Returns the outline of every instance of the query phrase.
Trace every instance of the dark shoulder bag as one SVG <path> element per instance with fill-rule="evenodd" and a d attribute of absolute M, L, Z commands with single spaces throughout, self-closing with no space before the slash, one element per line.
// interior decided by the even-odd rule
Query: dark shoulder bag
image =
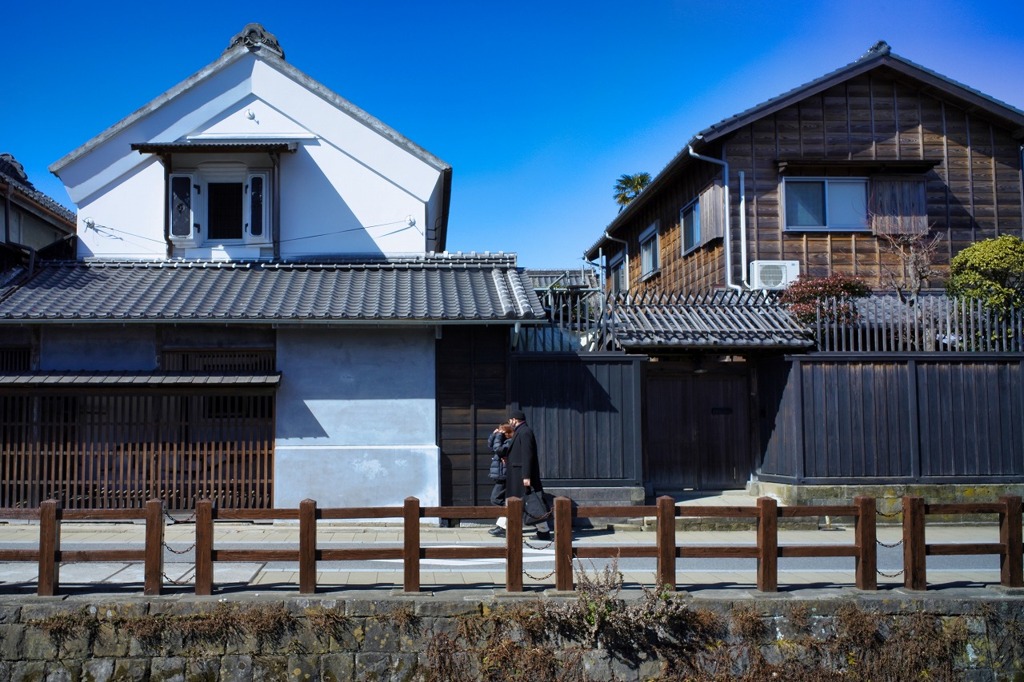
<path fill-rule="evenodd" d="M 523 497 L 523 520 L 525 525 L 534 525 L 550 517 L 551 512 L 547 505 L 542 492 L 528 488 Z"/>

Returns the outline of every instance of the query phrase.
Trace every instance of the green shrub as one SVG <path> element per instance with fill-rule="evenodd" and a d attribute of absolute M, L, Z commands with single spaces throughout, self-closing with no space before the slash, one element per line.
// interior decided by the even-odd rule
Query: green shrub
<path fill-rule="evenodd" d="M 1012 235 L 1003 235 L 999 237 L 978 242 L 960 252 L 951 260 L 951 274 L 947 284 L 947 292 L 952 296 L 980 299 L 989 307 L 1004 311 L 1014 307 L 1024 306 L 1024 241 Z"/>

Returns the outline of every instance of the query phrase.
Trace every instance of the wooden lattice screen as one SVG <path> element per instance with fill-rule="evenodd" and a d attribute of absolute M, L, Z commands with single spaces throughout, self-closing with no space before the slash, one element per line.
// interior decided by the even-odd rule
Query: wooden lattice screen
<path fill-rule="evenodd" d="M 160 498 L 172 511 L 193 509 L 198 498 L 210 498 L 220 508 L 271 508 L 274 440 L 274 396 L 254 393 L 152 394 L 129 395 L 81 393 L 56 395 L 41 393 L 0 396 L 0 507 L 37 507 L 43 499 L 57 499 L 63 508 L 141 508 L 149 498 Z"/>

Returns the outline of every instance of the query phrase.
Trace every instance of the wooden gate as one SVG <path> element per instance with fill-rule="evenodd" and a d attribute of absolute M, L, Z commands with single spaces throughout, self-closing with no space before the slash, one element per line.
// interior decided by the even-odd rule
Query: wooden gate
<path fill-rule="evenodd" d="M 676 493 L 686 490 L 715 490 L 743 488 L 753 471 L 750 435 L 748 375 L 746 371 L 718 367 L 703 373 L 678 365 L 660 362 L 647 365 L 645 396 L 645 481 L 657 493 Z"/>
<path fill-rule="evenodd" d="M 271 508 L 274 446 L 274 395 L 208 392 L 200 394 L 63 392 L 37 392 L 0 395 L 0 507 L 36 507 L 45 499 L 57 499 L 63 508 L 141 508 L 149 498 L 160 498 L 170 510 L 193 510 L 197 499 L 208 498 L 221 508 Z"/>

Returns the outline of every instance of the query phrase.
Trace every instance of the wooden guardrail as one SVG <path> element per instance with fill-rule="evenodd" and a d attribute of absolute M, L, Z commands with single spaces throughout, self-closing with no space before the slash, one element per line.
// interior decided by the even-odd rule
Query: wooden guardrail
<path fill-rule="evenodd" d="M 506 565 L 506 591 L 523 591 L 522 500 L 510 497 L 507 507 L 421 507 L 417 498 L 409 497 L 401 507 L 318 508 L 314 500 L 304 500 L 297 509 L 216 509 L 210 500 L 201 501 L 196 508 L 195 593 L 203 596 L 214 593 L 213 568 L 216 562 L 295 561 L 299 566 L 299 592 L 307 595 L 316 591 L 316 566 L 320 561 L 403 560 L 403 590 L 411 593 L 420 592 L 420 559 L 502 559 Z M 674 590 L 677 586 L 677 558 L 749 558 L 757 560 L 757 590 L 768 592 L 778 591 L 779 557 L 854 557 L 856 586 L 862 590 L 877 590 L 876 500 L 858 496 L 852 505 L 778 507 L 774 498 L 760 497 L 755 506 L 712 507 L 676 505 L 672 498 L 662 497 L 650 506 L 573 507 L 569 498 L 556 497 L 553 508 L 555 588 L 562 591 L 574 590 L 573 560 L 587 558 L 655 558 L 657 583 Z M 145 563 L 145 595 L 161 595 L 163 585 L 164 514 L 161 500 L 149 500 L 144 510 L 60 510 L 51 499 L 35 510 L 0 509 L 0 519 L 23 519 L 39 521 L 39 549 L 17 550 L 0 548 L 0 561 L 36 561 L 39 566 L 37 594 L 48 597 L 59 592 L 59 569 L 62 562 L 120 561 Z M 903 498 L 904 587 L 915 590 L 926 590 L 926 555 L 997 554 L 1000 558 L 1000 584 L 1009 587 L 1024 587 L 1022 536 L 1022 504 L 1020 496 L 1005 496 L 992 503 L 925 504 L 920 497 Z M 146 520 L 145 549 L 62 550 L 60 534 L 62 521 Z M 505 546 L 425 547 L 421 544 L 420 519 L 492 519 L 497 515 L 508 515 Z M 354 519 L 402 519 L 403 547 L 320 548 L 317 543 L 317 521 Z M 293 549 L 222 549 L 215 546 L 214 521 L 298 520 L 299 546 Z M 575 546 L 572 533 L 573 518 L 653 516 L 656 520 L 655 544 Z M 756 545 L 710 546 L 681 544 L 674 520 L 681 517 L 749 518 L 756 522 Z M 926 515 L 997 514 L 1001 540 L 997 543 L 928 544 L 925 540 Z M 779 545 L 778 519 L 822 516 L 854 518 L 854 544 Z"/>
<path fill-rule="evenodd" d="M 403 560 L 403 585 L 406 592 L 420 592 L 420 559 L 470 559 L 479 558 L 506 559 L 506 589 L 511 592 L 522 592 L 522 501 L 518 498 L 510 498 L 506 510 L 493 507 L 421 507 L 417 498 L 411 497 L 405 499 L 403 507 L 318 508 L 314 500 L 303 500 L 298 510 L 217 510 L 208 500 L 198 503 L 196 513 L 196 556 L 195 589 L 197 595 L 211 595 L 213 590 L 213 563 L 219 561 L 249 562 L 266 561 L 297 561 L 299 565 L 299 591 L 305 595 L 316 591 L 316 566 L 318 561 L 359 561 L 389 559 Z M 295 550 L 223 550 L 214 548 L 213 520 L 284 520 L 299 520 L 299 547 Z M 508 515 L 506 546 L 464 547 L 422 547 L 420 541 L 420 519 L 426 517 L 446 519 L 493 518 L 503 513 Z M 316 521 L 321 520 L 353 520 L 357 519 L 403 519 L 403 548 L 377 547 L 320 549 L 316 541 Z"/>
<path fill-rule="evenodd" d="M 37 550 L 14 550 L 0 549 L 0 561 L 38 561 L 37 596 L 53 596 L 58 594 L 61 563 L 90 562 L 144 562 L 144 595 L 161 595 L 163 585 L 163 551 L 164 527 L 163 504 L 161 500 L 149 500 L 143 509 L 105 510 L 63 510 L 58 508 L 56 500 L 44 500 L 37 509 L 0 509 L 0 519 L 38 520 L 39 524 L 39 545 Z M 66 550 L 61 548 L 61 524 L 65 521 L 134 521 L 145 520 L 145 541 L 143 550 L 122 549 Z"/>
<path fill-rule="evenodd" d="M 926 556 L 945 555 L 999 555 L 1000 561 L 1001 585 L 1009 587 L 1024 587 L 1024 550 L 1022 546 L 1022 501 L 1020 496 L 1003 496 L 995 503 L 953 503 L 927 504 L 921 497 L 903 497 L 904 586 L 908 589 L 927 590 L 926 569 Z M 927 515 L 959 515 L 964 514 L 996 514 L 999 520 L 1000 538 L 999 543 L 927 543 L 925 529 Z"/>
<path fill-rule="evenodd" d="M 648 516 L 656 516 L 656 546 L 627 546 L 573 547 L 571 543 L 571 501 L 565 498 L 555 499 L 555 526 L 556 590 L 573 590 L 572 558 L 656 557 L 657 561 L 657 583 L 676 588 L 676 558 L 751 558 L 757 560 L 757 587 L 759 591 L 773 592 L 778 590 L 778 557 L 836 557 L 851 556 L 855 558 L 855 581 L 858 589 L 877 590 L 876 502 L 874 498 L 857 497 L 853 506 L 812 506 L 779 508 L 773 498 L 764 497 L 757 499 L 757 506 L 677 506 L 670 497 L 660 497 L 656 506 L 643 508 Z M 750 518 L 757 521 L 757 542 L 755 546 L 699 546 L 678 544 L 674 520 L 678 517 Z M 818 517 L 823 516 L 845 516 L 855 518 L 854 544 L 780 546 L 778 542 L 778 518 L 783 517 Z M 636 507 L 582 507 L 575 512 L 578 518 L 598 517 L 637 516 Z"/>

